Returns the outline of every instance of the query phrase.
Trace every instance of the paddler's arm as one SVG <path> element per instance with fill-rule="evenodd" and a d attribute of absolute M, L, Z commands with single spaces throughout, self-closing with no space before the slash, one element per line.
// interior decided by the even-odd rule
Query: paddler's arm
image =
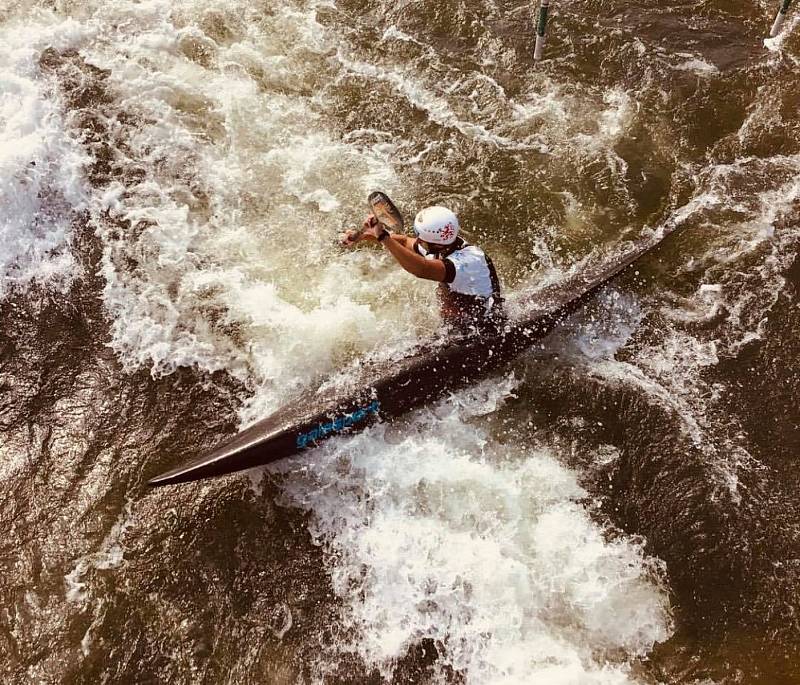
<path fill-rule="evenodd" d="M 446 269 L 443 260 L 429 260 L 413 251 L 414 238 L 401 234 L 386 232 L 386 237 L 380 241 L 404 269 L 413 275 L 424 279 L 442 282 L 446 277 Z M 385 230 L 371 215 L 364 222 L 361 232 L 349 231 L 341 237 L 341 244 L 345 246 L 351 246 L 360 241 L 376 241 Z"/>
<path fill-rule="evenodd" d="M 379 241 L 392 255 L 403 268 L 413 275 L 424 279 L 442 282 L 446 277 L 446 270 L 444 262 L 438 259 L 426 259 L 412 250 L 409 244 L 413 245 L 413 239 L 407 236 L 392 234 L 387 231 L 384 238 Z"/>
<path fill-rule="evenodd" d="M 416 239 L 411 237 L 403 234 L 389 232 L 389 239 L 393 240 L 406 248 L 413 251 L 413 245 Z"/>

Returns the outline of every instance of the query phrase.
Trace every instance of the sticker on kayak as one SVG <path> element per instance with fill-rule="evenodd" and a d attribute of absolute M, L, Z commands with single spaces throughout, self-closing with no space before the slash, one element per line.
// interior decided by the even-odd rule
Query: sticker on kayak
<path fill-rule="evenodd" d="M 372 403 L 365 407 L 360 408 L 352 413 L 340 416 L 330 422 L 322 424 L 305 433 L 298 434 L 296 443 L 299 448 L 307 447 L 309 442 L 313 442 L 330 434 L 340 432 L 345 429 L 364 421 L 367 416 L 371 413 L 378 415 L 380 407 L 380 402 L 375 399 Z"/>

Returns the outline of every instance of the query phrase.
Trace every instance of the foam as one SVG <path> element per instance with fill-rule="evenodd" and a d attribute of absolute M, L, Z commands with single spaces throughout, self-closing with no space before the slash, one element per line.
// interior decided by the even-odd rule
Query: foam
<path fill-rule="evenodd" d="M 91 569 L 100 570 L 116 569 L 124 563 L 124 550 L 121 542 L 128 530 L 134 526 L 136 522 L 132 510 L 132 501 L 127 501 L 120 514 L 103 540 L 95 551 L 78 559 L 72 571 L 65 575 L 66 601 L 81 604 L 87 600 L 88 593 L 86 589 L 87 583 L 82 579 Z"/>
<path fill-rule="evenodd" d="M 705 451 L 709 446 L 708 437 L 702 422 L 703 412 L 697 415 L 695 384 L 698 370 L 718 363 L 715 342 L 701 341 L 675 330 L 665 331 L 656 344 L 637 347 L 635 363 L 616 360 L 617 352 L 627 345 L 644 319 L 646 310 L 642 303 L 630 294 L 610 286 L 597 296 L 594 305 L 573 315 L 545 339 L 542 349 L 555 349 L 583 367 L 582 372 L 600 378 L 607 386 L 620 385 L 633 386 L 679 418 L 683 432 L 698 449 Z M 729 472 L 723 468 L 724 480 L 729 481 Z M 675 308 L 684 316 L 682 309 Z"/>
<path fill-rule="evenodd" d="M 687 58 L 683 61 L 672 68 L 679 70 L 692 72 L 701 77 L 710 77 L 718 74 L 719 70 L 716 66 L 696 56 L 689 53 L 677 53 L 677 56 Z"/>
<path fill-rule="evenodd" d="M 103 113 L 116 122 L 122 171 L 117 182 L 96 190 L 88 203 L 102 248 L 103 302 L 111 322 L 111 346 L 128 370 L 147 368 L 157 376 L 185 367 L 225 371 L 244 382 L 253 394 L 240 413 L 243 426 L 358 357 L 399 354 L 436 327 L 431 288 L 398 270 L 380 251 L 338 251 L 333 238 L 362 209 L 366 192 L 380 186 L 392 194 L 401 187 L 393 165 L 416 164 L 431 146 L 403 160 L 397 145 L 378 130 L 363 130 L 341 140 L 324 119 L 324 86 L 346 73 L 381 78 L 439 125 L 482 143 L 520 150 L 542 150 L 542 136 L 525 130 L 538 113 L 545 113 L 558 145 L 571 150 L 570 130 L 556 138 L 561 110 L 555 99 L 542 109 L 515 108 L 498 84 L 475 76 L 442 93 L 411 72 L 350 58 L 338 39 L 316 19 L 317 5 L 279 6 L 265 18 L 246 2 L 99 2 L 76 45 L 89 63 L 110 72 L 106 82 L 112 102 Z M 440 640 L 445 652 L 441 662 L 463 671 L 471 682 L 629 683 L 629 662 L 671 634 L 670 613 L 657 562 L 644 556 L 641 541 L 601 529 L 584 509 L 576 475 L 559 465 L 556 453 L 505 445 L 477 424 L 479 416 L 495 413 L 518 383 L 508 376 L 459 394 L 392 427 L 378 426 L 350 440 L 335 440 L 316 452 L 312 464 L 288 462 L 277 469 L 297 469 L 285 483 L 286 500 L 312 512 L 312 533 L 330 548 L 329 571 L 346 612 L 341 621 L 357 630 L 357 644 L 337 644 L 389 673 L 392 660 L 425 636 Z M 65 581 L 69 602 L 86 602 L 90 569 L 121 567 L 124 517 L 95 554 L 79 559 Z M 603 141 L 575 142 L 581 154 L 602 155 L 627 127 L 633 110 L 624 92 L 606 95 L 598 131 Z M 481 85 L 510 113 L 509 126 L 475 120 L 459 107 Z M 605 358 L 599 334 L 585 346 Z M 292 608 L 287 606 L 278 635 L 291 627 Z M 91 648 L 91 626 L 81 645 Z M 553 261 L 550 276 L 563 273 Z"/>
<path fill-rule="evenodd" d="M 288 503 L 311 511 L 311 533 L 330 550 L 332 581 L 346 608 L 343 620 L 357 631 L 353 644 L 338 647 L 354 650 L 390 678 L 392 663 L 413 643 L 425 637 L 435 639 L 444 663 L 464 673 L 469 683 L 631 683 L 627 659 L 643 655 L 672 631 L 666 592 L 653 580 L 654 560 L 644 557 L 640 541 L 619 536 L 607 537 L 578 502 L 586 495 L 575 478 L 550 452 L 500 444 L 473 421 L 475 416 L 494 413 L 519 383 L 511 376 L 491 380 L 411 416 L 405 426 L 378 426 L 350 439 L 337 439 L 315 452 L 315 460 L 279 463 L 269 470 L 289 475 L 283 486 Z"/>
<path fill-rule="evenodd" d="M 638 346 L 629 362 L 619 362 L 607 357 L 590 369 L 607 383 L 619 382 L 633 384 L 680 417 L 684 430 L 716 476 L 720 494 L 733 504 L 741 504 L 739 472 L 757 466 L 755 458 L 728 436 L 741 432 L 729 426 L 720 434 L 713 405 L 725 388 L 706 382 L 706 370 L 718 364 L 720 358 L 737 356 L 743 347 L 763 337 L 769 310 L 775 304 L 786 281 L 783 274 L 793 261 L 800 233 L 792 219 L 800 194 L 800 157 L 779 155 L 767 159 L 744 156 L 730 163 L 707 166 L 695 176 L 696 194 L 682 206 L 675 209 L 662 226 L 686 226 L 685 231 L 698 231 L 713 223 L 714 233 L 707 232 L 703 242 L 705 251 L 694 254 L 679 271 L 700 274 L 695 292 L 685 296 L 659 294 L 658 311 L 663 318 L 658 339 Z"/>
<path fill-rule="evenodd" d="M 346 70 L 366 79 L 383 81 L 388 83 L 398 91 L 411 105 L 425 111 L 430 120 L 443 127 L 452 128 L 471 139 L 505 148 L 524 150 L 529 149 L 545 151 L 540 141 L 535 139 L 519 140 L 494 132 L 486 125 L 466 120 L 456 113 L 444 97 L 434 92 L 429 88 L 412 73 L 395 68 L 388 68 L 353 59 L 340 50 L 338 59 Z"/>
<path fill-rule="evenodd" d="M 15 289 L 25 289 L 35 283 L 60 290 L 66 289 L 77 274 L 75 260 L 70 250 L 73 237 L 73 224 L 79 212 L 85 208 L 87 196 L 83 174 L 87 156 L 66 132 L 59 105 L 53 98 L 50 86 L 38 69 L 37 61 L 40 51 L 49 44 L 68 48 L 78 39 L 81 33 L 72 21 L 59 25 L 26 25 L 24 33 L 13 23 L 0 29 L 0 299 Z"/>
<path fill-rule="evenodd" d="M 404 340 L 403 328 L 425 319 L 405 304 L 416 296 L 426 300 L 422 287 L 368 250 L 338 255 L 332 244 L 345 219 L 359 212 L 368 190 L 378 186 L 391 190 L 397 182 L 385 159 L 386 151 L 353 146 L 328 134 L 312 99 L 297 90 L 313 91 L 326 76 L 327 32 L 316 22 L 314 6 L 304 13 L 284 6 L 262 23 L 238 23 L 238 16 L 254 12 L 247 4 L 216 3 L 216 9 L 238 34 L 232 44 L 217 43 L 197 26 L 174 30 L 171 4 L 153 1 L 139 12 L 135 4 L 104 5 L 96 20 L 121 27 L 111 43 L 93 43 L 83 48 L 90 62 L 110 71 L 108 82 L 115 95 L 114 107 L 139 120 L 126 140 L 132 166 L 142 165 L 149 175 L 142 182 L 112 185 L 96 195 L 94 207 L 103 244 L 104 303 L 112 321 L 112 346 L 129 369 L 148 366 L 154 375 L 169 374 L 182 365 L 213 371 L 223 368 L 260 391 L 243 413 L 243 422 L 273 407 L 275 402 L 336 368 L 343 355 L 366 352 L 381 341 Z M 179 48 L 185 35 L 215 45 L 216 63 L 208 68 L 186 59 Z M 142 229 L 123 237 L 101 219 L 104 213 Z M 293 35 L 297 40 L 276 63 L 276 40 L 283 45 Z M 133 259 L 139 265 L 133 270 L 123 267 Z M 374 272 L 366 285 L 364 272 Z"/>
<path fill-rule="evenodd" d="M 800 156 L 778 155 L 767 159 L 743 157 L 731 163 L 715 165 L 703 171 L 699 179 L 699 189 L 696 196 L 675 212 L 672 219 L 678 223 L 703 221 L 707 213 L 724 211 L 733 217 L 717 227 L 715 234 L 709 236 L 705 254 L 696 254 L 683 270 L 694 271 L 703 268 L 709 273 L 700 282 L 694 295 L 678 307 L 668 306 L 662 309 L 673 320 L 690 319 L 694 316 L 690 309 L 701 311 L 710 309 L 709 318 L 724 310 L 727 315 L 718 343 L 725 354 L 736 355 L 743 345 L 761 337 L 765 313 L 775 304 L 784 283 L 783 272 L 789 267 L 794 256 L 792 249 L 800 236 L 795 226 L 787 225 L 776 231 L 775 226 L 786 217 L 790 217 L 800 196 Z M 752 262 L 754 266 L 745 273 L 740 269 L 726 269 L 724 276 L 718 267 Z M 743 281 L 757 281 L 757 285 L 744 285 Z M 743 125 L 743 132 L 750 127 L 747 119 Z M 748 135 L 740 131 L 740 140 Z"/>
<path fill-rule="evenodd" d="M 381 40 L 384 41 L 397 40 L 402 42 L 411 43 L 423 48 L 428 54 L 432 54 L 432 49 L 417 39 L 401 30 L 394 25 L 392 25 L 384 30 Z"/>

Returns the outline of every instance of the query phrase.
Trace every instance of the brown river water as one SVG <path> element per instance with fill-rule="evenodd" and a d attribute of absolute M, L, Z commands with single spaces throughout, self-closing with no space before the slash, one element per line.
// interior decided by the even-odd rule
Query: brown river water
<path fill-rule="evenodd" d="M 326 0 L 3 0 L 0 16 L 0 679 L 5 683 L 449 683 L 555 685 L 800 683 L 800 259 L 800 17 L 792 6 L 781 36 L 764 41 L 778 6 L 763 2 L 555 2 L 543 62 L 532 61 L 535 8 L 526 3 Z M 378 188 L 390 193 L 407 218 L 429 203 L 457 210 L 467 236 L 491 253 L 511 304 L 522 290 L 558 280 L 643 233 L 677 226 L 666 241 L 537 347 L 494 375 L 423 409 L 262 469 L 202 483 L 150 490 L 146 482 L 321 382 L 353 359 L 401 355 L 438 327 L 433 287 L 406 274 L 376 248 L 342 250 L 334 238 L 364 217 L 367 193 Z"/>

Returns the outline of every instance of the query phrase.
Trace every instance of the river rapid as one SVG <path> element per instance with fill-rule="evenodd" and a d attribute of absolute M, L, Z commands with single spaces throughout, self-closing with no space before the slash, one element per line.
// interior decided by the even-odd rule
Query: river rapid
<path fill-rule="evenodd" d="M 528 3 L 347 0 L 2 0 L 0 24 L 0 678 L 5 683 L 442 683 L 556 685 L 800 683 L 800 370 L 800 21 L 793 7 L 781 36 L 764 41 L 777 8 L 771 2 L 657 3 L 577 0 L 554 3 L 545 61 L 532 60 L 534 8 Z M 355 358 L 401 355 L 438 328 L 433 287 L 402 272 L 382 250 L 338 248 L 335 236 L 364 217 L 367 192 L 387 190 L 408 217 L 429 203 L 456 209 L 466 233 L 493 257 L 511 307 L 523 305 L 522 293 L 560 279 L 641 235 L 676 226 L 671 237 L 546 340 L 500 372 L 419 411 L 264 468 L 211 481 L 150 491 L 145 482 L 319 384 Z"/>

